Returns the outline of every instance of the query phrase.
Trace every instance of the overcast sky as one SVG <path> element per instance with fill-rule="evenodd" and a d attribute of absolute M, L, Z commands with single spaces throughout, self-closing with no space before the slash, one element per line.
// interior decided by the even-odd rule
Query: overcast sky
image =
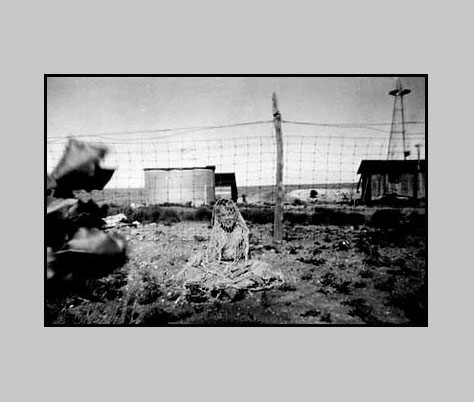
<path fill-rule="evenodd" d="M 110 133 L 135 132 L 131 134 L 109 135 L 87 139 L 108 143 L 111 149 L 109 163 L 119 168 L 110 185 L 117 187 L 134 187 L 143 185 L 143 167 L 180 167 L 207 164 L 217 164 L 217 171 L 236 171 L 240 185 L 271 184 L 274 180 L 274 145 L 272 124 L 179 132 L 134 133 L 140 131 L 233 124 L 243 122 L 270 121 L 272 117 L 272 92 L 277 93 L 282 117 L 286 121 L 332 124 L 356 124 L 362 127 L 282 125 L 285 141 L 285 182 L 297 184 L 356 180 L 355 171 L 362 158 L 386 158 L 394 98 L 387 94 L 397 85 L 394 77 L 148 77 L 131 78 L 117 77 L 56 77 L 47 80 L 47 112 L 48 172 L 60 156 L 64 142 L 52 138 Z M 403 85 L 413 91 L 404 98 L 406 121 L 425 122 L 425 89 L 424 78 L 402 77 Z M 408 124 L 407 129 L 407 147 L 416 158 L 415 143 L 424 143 L 424 124 Z"/>

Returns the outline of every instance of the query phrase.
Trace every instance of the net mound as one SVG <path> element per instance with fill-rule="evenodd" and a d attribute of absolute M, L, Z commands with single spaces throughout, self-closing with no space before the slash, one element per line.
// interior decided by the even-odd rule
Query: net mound
<path fill-rule="evenodd" d="M 283 276 L 281 272 L 274 270 L 267 262 L 255 260 L 256 261 L 243 261 L 237 264 L 226 263 L 212 264 L 208 264 L 197 266 L 188 266 L 179 274 L 178 279 L 184 287 L 198 287 L 205 291 L 210 292 L 230 288 L 256 290 L 265 290 L 277 287 L 283 285 L 284 281 Z"/>
<path fill-rule="evenodd" d="M 184 287 L 198 287 L 207 292 L 229 288 L 261 290 L 268 289 L 280 286 L 285 282 L 281 272 L 272 268 L 268 263 L 258 260 L 249 260 L 249 230 L 240 212 L 232 200 L 224 199 L 219 199 L 214 206 L 212 219 L 213 225 L 211 236 L 206 251 L 195 256 L 177 276 L 177 280 Z"/>

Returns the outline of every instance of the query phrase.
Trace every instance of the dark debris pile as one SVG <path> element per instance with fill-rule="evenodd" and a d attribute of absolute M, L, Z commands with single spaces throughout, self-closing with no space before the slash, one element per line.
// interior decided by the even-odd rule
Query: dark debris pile
<path fill-rule="evenodd" d="M 47 178 L 46 223 L 47 273 L 48 285 L 52 288 L 66 281 L 84 281 L 88 278 L 106 275 L 118 267 L 124 264 L 126 260 L 126 246 L 124 236 L 112 231 L 106 232 L 104 229 L 107 205 L 99 206 L 91 198 L 89 193 L 93 190 L 102 190 L 114 173 L 114 169 L 103 169 L 100 164 L 107 152 L 107 148 L 101 145 L 90 144 L 71 139 L 68 144 L 62 157 L 58 164 Z"/>

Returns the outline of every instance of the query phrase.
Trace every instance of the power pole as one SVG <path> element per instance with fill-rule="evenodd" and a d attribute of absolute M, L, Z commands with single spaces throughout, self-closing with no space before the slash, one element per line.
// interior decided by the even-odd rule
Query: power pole
<path fill-rule="evenodd" d="M 284 199 L 283 184 L 283 144 L 281 126 L 281 115 L 278 108 L 277 94 L 273 93 L 272 102 L 273 100 L 273 118 L 275 129 L 276 141 L 277 155 L 276 178 L 276 193 L 275 202 L 274 225 L 274 244 L 277 245 L 281 244 L 283 237 L 283 203 Z"/>
<path fill-rule="evenodd" d="M 421 181 L 420 178 L 421 167 L 420 164 L 420 148 L 421 144 L 419 143 L 414 146 L 417 148 L 417 165 L 415 183 L 415 191 L 414 197 L 416 201 L 418 193 L 420 186 Z"/>
<path fill-rule="evenodd" d="M 417 148 L 417 163 L 418 173 L 420 170 L 420 150 L 421 144 L 419 143 L 414 146 Z"/>

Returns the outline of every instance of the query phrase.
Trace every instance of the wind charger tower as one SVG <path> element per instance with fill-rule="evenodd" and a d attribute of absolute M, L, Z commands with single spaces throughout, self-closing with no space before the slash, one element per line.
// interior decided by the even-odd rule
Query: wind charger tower
<path fill-rule="evenodd" d="M 404 88 L 399 78 L 395 89 L 389 92 L 394 99 L 393 115 L 387 156 L 386 160 L 362 160 L 357 173 L 361 175 L 358 187 L 362 187 L 361 203 L 365 205 L 398 205 L 408 205 L 402 202 L 410 199 L 414 202 L 410 205 L 419 205 L 419 200 L 426 199 L 426 161 L 420 159 L 419 144 L 415 145 L 418 149 L 418 160 L 406 160 L 411 153 L 407 150 L 405 126 L 404 96 L 411 93 L 410 89 Z"/>
<path fill-rule="evenodd" d="M 394 97 L 394 103 L 392 120 L 388 150 L 387 160 L 394 160 L 399 158 L 401 152 L 405 161 L 410 154 L 410 153 L 406 148 L 406 142 L 405 121 L 403 97 L 411 92 L 411 90 L 403 87 L 401 80 L 398 77 L 397 82 L 397 87 L 388 94 Z M 402 149 L 400 153 L 400 139 Z"/>

